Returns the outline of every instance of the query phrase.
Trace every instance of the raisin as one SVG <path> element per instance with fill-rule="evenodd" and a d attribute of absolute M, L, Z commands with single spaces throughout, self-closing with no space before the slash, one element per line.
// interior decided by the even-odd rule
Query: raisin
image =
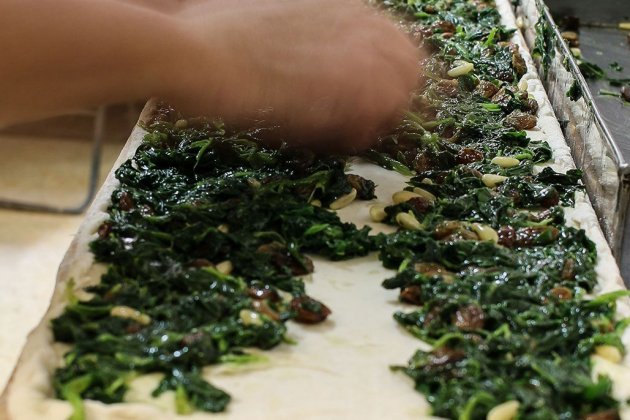
<path fill-rule="evenodd" d="M 485 313 L 479 306 L 473 304 L 458 308 L 452 318 L 452 323 L 461 330 L 466 331 L 470 331 L 480 329 L 482 329 L 485 323 Z"/>
<path fill-rule="evenodd" d="M 400 301 L 411 304 L 417 305 L 421 305 L 422 303 L 421 287 L 417 285 L 413 285 L 411 286 L 407 286 L 402 288 L 400 292 L 399 297 Z"/>
<path fill-rule="evenodd" d="M 291 302 L 291 308 L 295 314 L 295 320 L 300 323 L 309 324 L 314 324 L 322 322 L 331 314 L 331 310 L 322 303 L 306 295 L 295 297 Z"/>

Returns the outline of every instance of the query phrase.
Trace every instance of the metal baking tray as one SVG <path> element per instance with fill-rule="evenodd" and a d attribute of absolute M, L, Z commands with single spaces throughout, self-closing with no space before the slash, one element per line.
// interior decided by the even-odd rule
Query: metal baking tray
<path fill-rule="evenodd" d="M 626 285 L 630 287 L 630 220 L 627 216 L 630 203 L 630 130 L 624 126 L 630 118 L 630 109 L 613 98 L 602 99 L 598 94 L 599 87 L 595 82 L 590 86 L 580 72 L 578 66 L 568 46 L 563 40 L 550 10 L 542 0 L 520 0 L 514 11 L 529 49 L 534 50 L 536 38 L 536 24 L 540 19 L 551 29 L 549 38 L 555 53 L 548 68 L 544 68 L 541 60 L 535 60 L 539 74 L 571 150 L 576 164 L 584 173 L 583 180 L 605 236 L 618 262 Z M 628 13 L 627 0 L 602 0 L 594 9 L 592 2 L 580 1 L 549 0 L 549 4 L 554 4 L 560 13 L 585 13 L 590 20 L 607 21 L 618 21 L 622 12 Z M 606 46 L 620 45 L 611 40 L 607 41 L 600 33 L 592 42 L 594 52 Z M 567 92 L 575 82 L 583 93 L 582 98 L 574 102 L 568 98 Z M 602 58 L 607 64 L 613 61 L 630 60 L 630 56 L 613 57 L 602 52 Z M 595 8 L 598 15 L 592 15 Z M 580 9 L 576 4 L 583 4 Z"/>

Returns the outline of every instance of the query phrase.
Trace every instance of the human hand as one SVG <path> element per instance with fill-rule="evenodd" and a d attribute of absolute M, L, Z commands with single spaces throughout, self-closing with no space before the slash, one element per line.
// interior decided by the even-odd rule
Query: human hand
<path fill-rule="evenodd" d="M 229 122 L 243 123 L 262 119 L 280 127 L 277 138 L 323 150 L 352 151 L 367 148 L 376 140 L 377 134 L 391 127 L 408 104 L 410 92 L 415 85 L 418 73 L 418 49 L 383 16 L 355 1 L 325 0 L 245 0 L 237 1 L 209 0 L 183 9 L 178 18 L 189 40 L 188 46 L 169 59 L 172 63 L 171 78 L 162 95 L 186 113 L 217 115 Z"/>

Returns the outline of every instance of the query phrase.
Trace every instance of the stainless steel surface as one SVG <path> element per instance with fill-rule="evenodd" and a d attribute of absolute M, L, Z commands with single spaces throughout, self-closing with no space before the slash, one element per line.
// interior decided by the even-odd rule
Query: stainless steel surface
<path fill-rule="evenodd" d="M 65 214 L 81 214 L 87 209 L 94 198 L 98 187 L 99 177 L 101 162 L 102 147 L 105 131 L 106 116 L 107 110 L 106 106 L 102 106 L 94 111 L 94 121 L 92 137 L 92 141 L 91 164 L 87 182 L 87 189 L 85 197 L 78 205 L 69 207 L 62 207 L 44 203 L 39 203 L 0 198 L 0 208 L 25 211 L 50 213 Z"/>
<path fill-rule="evenodd" d="M 583 21 L 598 22 L 616 22 L 620 20 L 630 20 L 630 2 L 627 0 L 599 0 L 596 4 L 591 0 L 547 0 L 547 5 L 556 16 L 561 15 L 571 15 L 580 17 Z"/>
<path fill-rule="evenodd" d="M 599 66 L 609 73 L 610 77 L 621 78 L 630 78 L 630 44 L 626 38 L 626 34 L 630 33 L 613 28 L 583 27 L 580 30 L 580 49 L 585 59 Z M 630 131 L 629 127 L 630 115 L 630 105 L 617 98 L 599 95 L 600 90 L 611 90 L 619 93 L 619 88 L 611 86 L 607 81 L 599 80 L 588 80 L 589 87 L 594 96 L 595 103 L 599 109 L 606 124 L 626 161 L 630 163 Z M 618 63 L 624 70 L 620 72 L 614 71 L 609 65 L 614 62 Z"/>
<path fill-rule="evenodd" d="M 551 39 L 555 54 L 548 69 L 543 69 L 542 64 L 538 62 L 538 70 L 554 110 L 562 126 L 577 166 L 584 171 L 584 181 L 591 200 L 598 216 L 603 232 L 617 259 L 626 283 L 630 283 L 630 240 L 624 242 L 624 237 L 630 238 L 629 234 L 623 235 L 626 231 L 630 232 L 630 226 L 626 226 L 626 217 L 630 194 L 630 169 L 626 144 L 622 147 L 611 131 L 588 84 L 579 71 L 578 67 L 568 47 L 564 42 L 548 8 L 541 0 L 522 0 L 515 14 L 524 22 L 523 33 L 529 48 L 533 50 L 536 38 L 535 25 L 540 17 L 552 30 Z M 578 83 L 583 93 L 583 97 L 575 102 L 570 101 L 566 94 L 573 83 Z"/>

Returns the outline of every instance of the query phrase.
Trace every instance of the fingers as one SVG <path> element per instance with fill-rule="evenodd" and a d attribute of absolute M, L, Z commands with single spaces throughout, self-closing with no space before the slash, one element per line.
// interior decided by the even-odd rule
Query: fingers
<path fill-rule="evenodd" d="M 191 17 L 189 27 L 195 27 L 202 34 L 195 39 L 211 39 L 222 44 L 211 55 L 197 54 L 184 76 L 195 81 L 189 85 L 198 91 L 182 92 L 182 103 L 189 94 L 188 102 L 197 106 L 202 114 L 204 100 L 208 110 L 217 109 L 227 120 L 238 121 L 257 115 L 259 109 L 272 109 L 264 115 L 269 124 L 284 126 L 276 132 L 282 139 L 320 149 L 356 151 L 366 148 L 376 141 L 377 135 L 392 126 L 408 104 L 410 94 L 418 79 L 418 52 L 407 37 L 385 18 L 377 15 L 357 0 L 234 0 L 226 11 L 208 25 L 203 15 Z M 204 90 L 215 93 L 215 97 L 202 97 Z"/>

